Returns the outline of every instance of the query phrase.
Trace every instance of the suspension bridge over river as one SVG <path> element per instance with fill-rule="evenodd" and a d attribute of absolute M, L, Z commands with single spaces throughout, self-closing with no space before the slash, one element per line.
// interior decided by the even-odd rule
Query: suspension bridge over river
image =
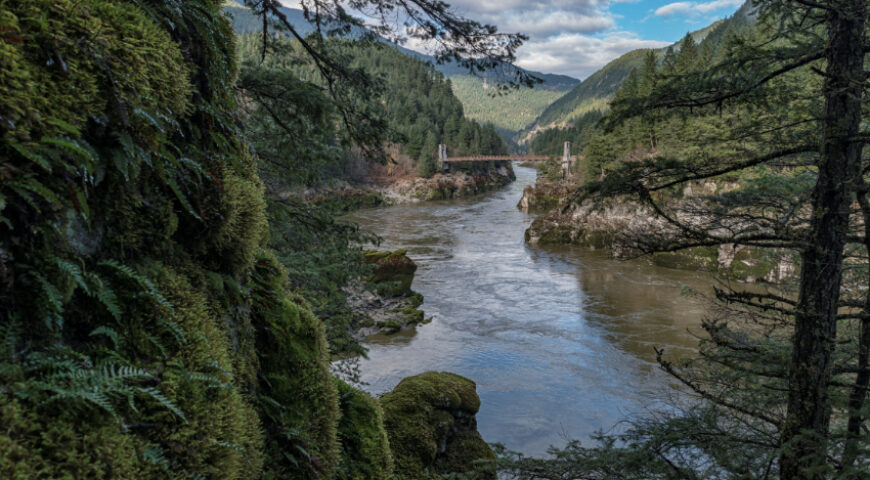
<path fill-rule="evenodd" d="M 477 155 L 449 157 L 448 152 L 447 145 L 441 144 L 438 148 L 438 162 L 436 166 L 438 171 L 445 172 L 449 170 L 449 163 L 468 162 L 511 161 L 536 162 L 549 161 L 554 156 L 542 155 Z M 563 148 L 563 154 L 561 160 L 563 175 L 566 174 L 572 170 L 579 156 L 571 155 L 571 142 L 565 142 Z"/>

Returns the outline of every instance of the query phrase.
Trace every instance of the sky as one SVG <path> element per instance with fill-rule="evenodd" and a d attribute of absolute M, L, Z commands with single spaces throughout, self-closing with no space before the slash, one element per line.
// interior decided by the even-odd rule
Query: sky
<path fill-rule="evenodd" d="M 517 66 L 545 73 L 557 73 L 583 79 L 614 59 L 629 51 L 639 48 L 657 48 L 676 42 L 689 32 L 703 28 L 718 20 L 732 15 L 745 0 L 676 1 L 662 0 L 446 0 L 461 16 L 498 26 L 500 31 L 526 33 L 530 38 L 517 53 Z M 283 1 L 287 7 L 297 7 L 298 1 Z M 414 44 L 405 46 L 415 48 Z"/>

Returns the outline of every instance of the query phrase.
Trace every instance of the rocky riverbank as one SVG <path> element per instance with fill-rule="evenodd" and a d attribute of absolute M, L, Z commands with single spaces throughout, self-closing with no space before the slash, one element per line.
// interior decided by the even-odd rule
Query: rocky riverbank
<path fill-rule="evenodd" d="M 284 196 L 300 197 L 314 204 L 330 206 L 336 211 L 347 212 L 361 208 L 467 197 L 500 188 L 514 181 L 516 177 L 510 162 L 504 164 L 485 172 L 469 173 L 465 172 L 439 173 L 429 178 L 414 176 L 381 177 L 358 183 L 341 182 L 330 186 L 320 186 L 310 189 L 285 192 Z"/>
<path fill-rule="evenodd" d="M 637 249 L 637 240 L 644 237 L 661 236 L 670 231 L 669 227 L 646 207 L 631 199 L 625 197 L 583 202 L 578 205 L 568 203 L 568 195 L 580 186 L 570 180 L 554 181 L 539 177 L 534 187 L 527 187 L 517 207 L 525 211 L 548 209 L 547 213 L 536 218 L 525 232 L 526 243 L 540 245 L 555 244 L 580 246 L 585 248 L 609 250 L 616 259 L 634 258 L 642 253 Z M 651 256 L 652 263 L 661 267 L 714 272 L 726 279 L 748 282 L 779 283 L 796 275 L 794 259 L 771 250 L 731 244 L 689 248 L 675 252 L 657 253 Z M 734 188 L 730 185 L 722 186 L 713 183 L 688 185 L 675 202 L 695 202 L 699 196 L 714 194 L 724 188 Z"/>

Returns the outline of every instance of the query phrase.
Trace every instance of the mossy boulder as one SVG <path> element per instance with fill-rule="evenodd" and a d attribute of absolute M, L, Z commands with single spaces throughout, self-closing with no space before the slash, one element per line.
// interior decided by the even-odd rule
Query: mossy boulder
<path fill-rule="evenodd" d="M 266 434 L 266 454 L 268 458 L 264 479 L 288 478 L 303 479 L 330 478 L 336 470 L 339 460 L 337 427 L 340 415 L 337 388 L 330 371 L 330 353 L 325 336 L 323 323 L 313 315 L 309 306 L 302 298 L 288 293 L 288 281 L 285 269 L 270 252 L 260 252 L 257 256 L 250 284 L 255 307 L 251 317 L 256 334 L 256 348 L 258 353 L 260 386 L 259 397 Z"/>
<path fill-rule="evenodd" d="M 373 266 L 373 271 L 368 280 L 374 287 L 378 294 L 386 296 L 398 297 L 412 294 L 411 287 L 417 266 L 408 256 L 405 248 L 391 252 L 387 251 L 377 251 L 371 250 L 364 252 L 364 259 L 365 263 Z"/>
<path fill-rule="evenodd" d="M 374 480 L 389 479 L 393 473 L 393 461 L 387 434 L 384 428 L 382 409 L 378 401 L 366 393 L 352 387 L 340 379 L 336 379 L 341 410 L 341 417 L 338 427 L 338 436 L 341 447 L 341 462 L 338 477 L 350 480 Z"/>
<path fill-rule="evenodd" d="M 404 379 L 391 391 L 381 398 L 384 414 L 384 421 L 394 458 L 396 475 L 402 480 L 411 480 L 436 478 L 440 475 L 454 473 L 467 473 L 472 474 L 481 469 L 478 461 L 494 460 L 494 454 L 478 433 L 475 416 L 481 406 L 474 381 L 454 374 L 445 372 L 426 372 L 419 375 Z M 494 472 L 482 472 L 477 474 L 480 478 L 495 479 Z"/>

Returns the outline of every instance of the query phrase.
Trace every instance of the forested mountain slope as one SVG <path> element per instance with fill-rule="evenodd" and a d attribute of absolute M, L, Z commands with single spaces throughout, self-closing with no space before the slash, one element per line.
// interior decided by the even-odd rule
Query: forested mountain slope
<path fill-rule="evenodd" d="M 592 110 L 605 110 L 609 100 L 633 70 L 642 66 L 646 52 L 654 51 L 661 62 L 668 50 L 677 48 L 678 43 L 668 47 L 654 50 L 642 49 L 631 51 L 612 61 L 584 80 L 572 90 L 546 108 L 535 122 L 532 129 L 544 129 L 571 123 L 579 117 Z M 714 51 L 718 49 L 722 39 L 728 34 L 741 31 L 754 18 L 748 1 L 732 17 L 717 22 L 703 29 L 689 33 L 696 42 Z"/>
<path fill-rule="evenodd" d="M 344 50 L 352 66 L 364 70 L 382 82 L 383 86 L 377 98 L 358 99 L 372 115 L 385 123 L 385 127 L 393 132 L 392 139 L 401 153 L 416 161 L 416 169 L 424 176 L 430 176 L 434 171 L 434 161 L 439 143 L 447 144 L 454 154 L 507 153 L 507 146 L 492 125 L 483 125 L 464 116 L 463 106 L 453 93 L 450 80 L 421 60 L 400 53 L 393 46 L 385 45 L 379 48 L 363 48 L 349 47 Z M 266 69 L 291 71 L 300 79 L 312 79 L 317 82 L 318 75 L 310 64 L 293 63 L 298 54 L 290 42 L 290 51 L 275 55 L 261 66 Z M 240 37 L 240 54 L 243 62 L 259 64 L 261 36 L 251 34 Z M 327 181 L 330 176 L 341 178 L 346 169 L 339 165 L 339 169 L 321 172 L 320 178 Z M 488 163 L 474 163 L 456 167 L 468 170 L 486 170 L 492 166 Z M 345 42 L 336 38 L 333 42 Z"/>
<path fill-rule="evenodd" d="M 580 83 L 577 79 L 563 75 L 527 71 L 543 81 L 533 88 L 524 88 L 496 97 L 491 96 L 494 90 L 485 87 L 493 87 L 513 77 L 517 71 L 528 72 L 512 65 L 503 65 L 478 76 L 469 75 L 468 70 L 453 62 L 438 65 L 432 57 L 397 45 L 393 45 L 401 54 L 431 64 L 434 69 L 453 81 L 453 92 L 460 100 L 465 108 L 465 113 L 469 119 L 476 120 L 482 123 L 493 123 L 507 138 L 530 125 L 547 106 Z M 259 32 L 262 28 L 262 21 L 247 8 L 235 2 L 228 2 L 223 8 L 231 15 L 234 28 L 239 34 Z M 280 9 L 303 36 L 313 31 L 313 26 L 305 19 L 301 10 L 288 8 Z M 362 29 L 354 29 L 357 34 L 362 33 Z"/>

